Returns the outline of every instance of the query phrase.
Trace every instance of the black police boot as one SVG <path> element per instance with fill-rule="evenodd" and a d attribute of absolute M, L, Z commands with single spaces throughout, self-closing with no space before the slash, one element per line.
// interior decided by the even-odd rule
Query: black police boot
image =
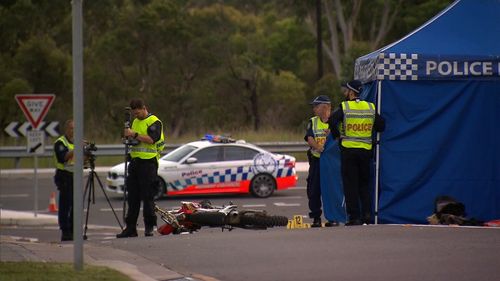
<path fill-rule="evenodd" d="M 330 227 L 339 226 L 339 223 L 336 221 L 329 221 L 325 223 L 325 227 Z"/>
<path fill-rule="evenodd" d="M 366 225 L 368 225 L 372 223 L 371 216 L 370 214 L 365 214 L 363 217 L 362 223 Z"/>
<path fill-rule="evenodd" d="M 154 228 L 154 226 L 145 226 L 145 235 L 146 237 L 153 236 Z"/>
<path fill-rule="evenodd" d="M 312 227 L 322 227 L 322 225 L 321 218 L 314 218 L 313 222 L 311 226 Z"/>
<path fill-rule="evenodd" d="M 61 241 L 73 241 L 73 233 L 68 231 L 64 231 L 62 232 Z"/>
<path fill-rule="evenodd" d="M 347 226 L 354 226 L 361 225 L 363 224 L 361 220 L 357 219 L 352 219 L 354 220 L 350 220 L 344 225 Z"/>
<path fill-rule="evenodd" d="M 122 232 L 116 235 L 116 238 L 121 238 L 136 237 L 138 236 L 137 231 L 135 228 L 132 228 L 126 227 Z"/>

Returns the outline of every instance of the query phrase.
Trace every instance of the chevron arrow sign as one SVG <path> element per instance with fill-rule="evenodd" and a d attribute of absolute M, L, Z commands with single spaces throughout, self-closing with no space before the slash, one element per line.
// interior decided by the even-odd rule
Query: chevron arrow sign
<path fill-rule="evenodd" d="M 30 122 L 10 122 L 4 130 L 9 136 L 14 137 L 27 136 L 28 131 L 34 130 Z M 43 131 L 49 136 L 53 137 L 57 137 L 60 135 L 59 130 L 59 121 L 45 122 L 40 122 L 38 130 Z"/>

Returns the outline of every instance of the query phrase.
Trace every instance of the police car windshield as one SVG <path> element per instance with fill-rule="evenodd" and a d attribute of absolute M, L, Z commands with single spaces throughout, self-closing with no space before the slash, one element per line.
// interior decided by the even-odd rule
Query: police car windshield
<path fill-rule="evenodd" d="M 196 149 L 197 149 L 197 147 L 190 145 L 184 145 L 172 151 L 161 158 L 162 160 L 169 161 L 178 162 L 182 159 L 187 155 Z"/>

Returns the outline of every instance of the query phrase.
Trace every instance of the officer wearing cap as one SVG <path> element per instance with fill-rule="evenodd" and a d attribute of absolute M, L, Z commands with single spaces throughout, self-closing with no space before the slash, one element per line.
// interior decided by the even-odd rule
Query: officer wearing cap
<path fill-rule="evenodd" d="M 331 102 L 327 95 L 319 95 L 310 103 L 313 107 L 314 116 L 308 122 L 306 134 L 304 138 L 310 148 L 308 152 L 309 168 L 309 172 L 307 180 L 307 192 L 309 203 L 308 203 L 310 211 L 309 217 L 313 219 L 312 227 L 321 227 L 321 214 L 322 216 L 321 201 L 320 174 L 320 156 L 323 151 L 326 138 L 330 132 L 328 122 L 331 112 Z M 324 226 L 331 226 L 338 225 L 336 222 L 327 222 Z"/>
<path fill-rule="evenodd" d="M 358 80 L 355 80 L 342 84 L 345 89 L 343 93 L 347 101 L 342 102 L 339 109 L 332 114 L 329 123 L 333 136 L 341 140 L 339 142 L 341 154 L 341 172 L 348 218 L 346 226 L 354 225 L 369 224 L 371 221 L 371 198 L 369 189 L 370 171 L 370 163 L 372 156 L 373 137 L 376 132 L 382 132 L 385 128 L 385 121 L 376 111 L 375 105 L 370 102 L 360 100 L 359 96 L 362 90 L 362 83 Z"/>

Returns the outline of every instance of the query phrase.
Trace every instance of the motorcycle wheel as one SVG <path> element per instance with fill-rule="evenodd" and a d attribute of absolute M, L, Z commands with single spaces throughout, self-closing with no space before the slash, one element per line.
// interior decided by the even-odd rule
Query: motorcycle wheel
<path fill-rule="evenodd" d="M 244 226 L 257 227 L 268 227 L 283 226 L 287 226 L 288 222 L 288 218 L 284 216 L 273 216 L 269 215 L 259 214 L 246 213 L 241 216 L 240 220 L 240 224 Z"/>
<path fill-rule="evenodd" d="M 158 200 L 165 196 L 166 194 L 166 184 L 164 180 L 159 176 L 158 175 L 156 190 L 156 192 L 154 196 L 154 200 Z"/>
<path fill-rule="evenodd" d="M 198 213 L 196 212 L 189 215 L 188 220 L 195 224 L 201 225 L 204 226 L 224 226 L 225 224 L 225 219 L 226 215 L 224 213 L 214 212 L 200 212 Z"/>

